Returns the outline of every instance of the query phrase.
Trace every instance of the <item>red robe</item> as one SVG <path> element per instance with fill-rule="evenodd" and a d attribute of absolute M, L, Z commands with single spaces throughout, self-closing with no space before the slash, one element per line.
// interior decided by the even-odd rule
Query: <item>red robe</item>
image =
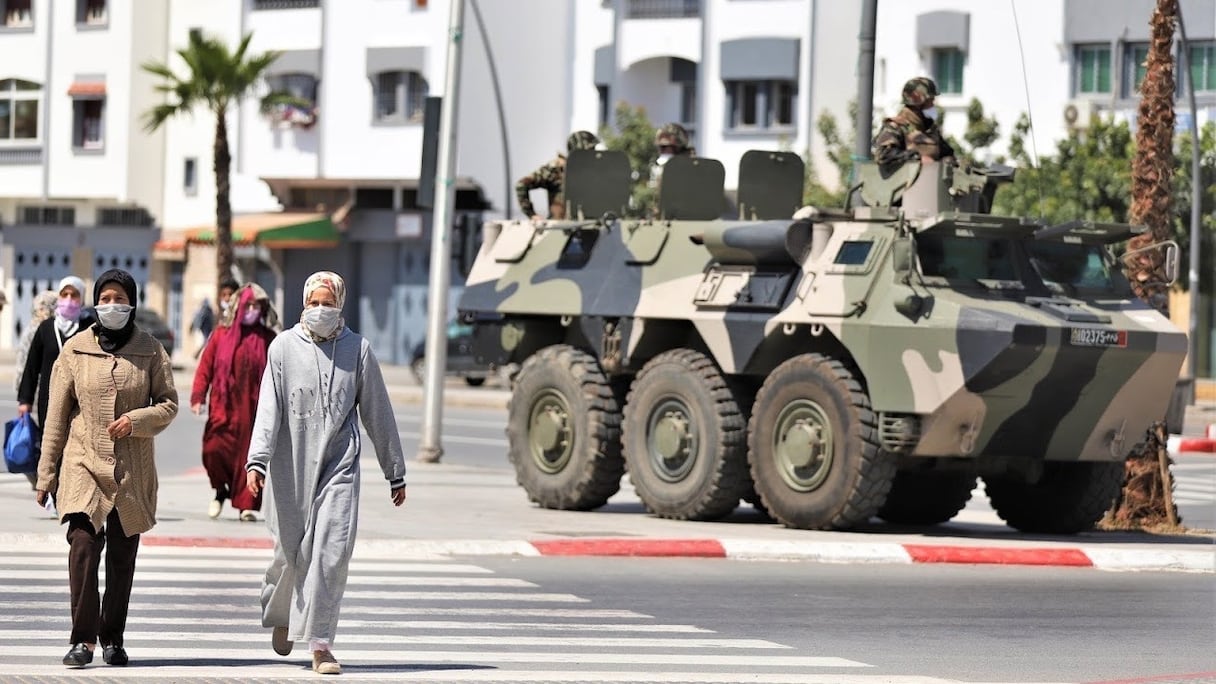
<path fill-rule="evenodd" d="M 274 332 L 260 323 L 244 327 L 237 321 L 231 326 L 216 329 L 208 341 L 196 370 L 191 397 L 191 405 L 208 403 L 208 415 L 203 437 L 202 460 L 213 488 L 225 492 L 236 510 L 261 510 L 261 496 L 253 497 L 247 489 L 246 464 L 263 373 L 266 366 L 266 351 L 275 336 Z"/>

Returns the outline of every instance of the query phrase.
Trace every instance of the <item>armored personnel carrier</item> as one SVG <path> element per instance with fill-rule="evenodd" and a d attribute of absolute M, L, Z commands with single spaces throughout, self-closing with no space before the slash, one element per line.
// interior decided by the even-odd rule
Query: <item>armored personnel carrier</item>
<path fill-rule="evenodd" d="M 630 167 L 621 152 L 575 151 L 569 157 L 566 192 L 569 221 L 490 223 L 457 309 L 475 328 L 475 352 L 488 364 L 520 363 L 509 407 L 509 457 L 530 500 L 547 508 L 595 510 L 617 492 L 625 471 L 647 510 L 661 517 L 704 520 L 722 517 L 747 500 L 790 528 L 850 529 L 877 517 L 896 524 L 946 522 L 964 507 L 981 476 L 994 509 L 1011 527 L 1030 532 L 1071 533 L 1090 528 L 1121 488 L 1124 457 L 1165 413 L 1187 348 L 1185 335 L 1133 295 L 1110 248 L 1142 230 L 1131 225 L 1082 222 L 1059 225 L 987 213 L 998 182 L 1011 179 L 1013 171 L 913 163 L 889 175 L 864 164 L 848 209 L 800 208 L 803 162 L 794 154 L 751 151 L 740 162 L 737 209 L 724 219 L 723 166 L 713 159 L 674 157 L 665 168 L 654 217 L 625 219 Z M 1177 270 L 1177 246 L 1163 248 L 1171 280 Z"/>

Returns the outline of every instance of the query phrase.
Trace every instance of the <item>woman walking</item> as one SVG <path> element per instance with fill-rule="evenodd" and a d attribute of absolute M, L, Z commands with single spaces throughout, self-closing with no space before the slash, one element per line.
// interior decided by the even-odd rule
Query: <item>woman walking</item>
<path fill-rule="evenodd" d="M 68 524 L 70 602 L 72 619 L 71 648 L 62 660 L 68 667 L 81 668 L 93 661 L 95 646 L 101 640 L 104 662 L 117 667 L 128 664 L 124 633 L 140 535 L 155 524 L 158 482 L 154 459 L 153 437 L 170 424 L 178 408 L 170 361 L 162 345 L 133 322 L 138 289 L 130 273 L 112 268 L 96 281 L 93 296 L 99 322 L 85 333 L 68 339 L 52 372 L 49 409 L 45 420 L 36 496 L 38 503 L 44 505 L 49 493 L 56 492 L 60 520 Z M 104 600 L 98 597 L 98 570 L 104 554 L 106 583 Z"/>
<path fill-rule="evenodd" d="M 354 544 L 360 491 L 360 419 L 372 441 L 394 505 L 405 503 L 405 464 L 396 423 L 380 368 L 368 341 L 344 326 L 340 313 L 345 299 L 345 286 L 339 275 L 325 271 L 311 275 L 304 285 L 304 310 L 300 324 L 278 336 L 270 347 L 247 464 L 249 488 L 256 496 L 268 479 L 267 522 L 275 541 L 274 558 L 265 576 L 261 594 L 263 626 L 272 628 L 272 646 L 279 655 L 289 655 L 295 641 L 308 640 L 315 672 L 338 675 L 342 670 L 331 652 Z"/>
<path fill-rule="evenodd" d="M 267 323 L 274 318 L 267 293 L 257 284 L 248 284 L 235 295 L 236 317 L 229 325 L 216 329 L 206 345 L 195 374 L 190 403 L 192 411 L 198 416 L 206 405 L 208 414 L 203 436 L 202 459 L 215 495 L 210 504 L 209 517 L 216 518 L 220 515 L 224 501 L 229 500 L 242 521 L 256 521 L 255 512 L 261 509 L 261 498 L 248 490 L 245 467 L 268 349 L 276 334 Z"/>

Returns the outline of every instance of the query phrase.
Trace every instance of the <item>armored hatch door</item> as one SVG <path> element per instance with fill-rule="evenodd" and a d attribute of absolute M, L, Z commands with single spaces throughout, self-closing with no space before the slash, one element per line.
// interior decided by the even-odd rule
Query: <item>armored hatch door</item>
<path fill-rule="evenodd" d="M 625 229 L 626 263 L 633 265 L 650 265 L 656 261 L 668 239 L 670 230 L 666 225 L 649 223 L 640 223 Z"/>
<path fill-rule="evenodd" d="M 854 189 L 860 193 L 860 199 L 863 206 L 876 207 L 889 207 L 899 205 L 906 190 L 912 186 L 920 174 L 921 165 L 919 161 L 898 166 L 888 173 L 875 162 L 858 162 L 855 167 L 859 183 Z"/>
<path fill-rule="evenodd" d="M 726 206 L 724 191 L 724 167 L 718 160 L 684 156 L 675 156 L 668 160 L 663 167 L 659 188 L 659 217 L 666 220 L 712 220 L 721 218 Z"/>
<path fill-rule="evenodd" d="M 738 198 L 740 220 L 765 220 L 790 218 L 801 205 L 804 177 L 804 163 L 798 155 L 791 152 L 748 150 L 742 157 L 739 165 Z"/>
<path fill-rule="evenodd" d="M 595 220 L 607 213 L 623 216 L 629 201 L 632 175 L 627 155 L 620 151 L 590 150 L 574 150 L 568 154 L 563 190 L 567 218 L 574 220 Z"/>
<path fill-rule="evenodd" d="M 490 249 L 490 254 L 495 261 L 503 263 L 515 263 L 520 261 L 528 251 L 537 232 L 534 226 L 529 221 L 503 223 L 499 234 Z"/>

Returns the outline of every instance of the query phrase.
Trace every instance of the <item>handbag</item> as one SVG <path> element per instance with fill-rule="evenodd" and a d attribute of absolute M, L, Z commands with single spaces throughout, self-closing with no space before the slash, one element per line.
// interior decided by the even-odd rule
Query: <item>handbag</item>
<path fill-rule="evenodd" d="M 10 473 L 31 473 L 36 472 L 40 453 L 40 430 L 28 413 L 5 423 L 4 461 Z"/>

